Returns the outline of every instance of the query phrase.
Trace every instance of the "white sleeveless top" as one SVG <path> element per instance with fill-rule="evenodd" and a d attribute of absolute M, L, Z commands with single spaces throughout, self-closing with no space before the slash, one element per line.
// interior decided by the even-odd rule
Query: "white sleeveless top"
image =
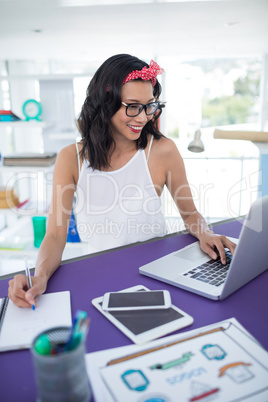
<path fill-rule="evenodd" d="M 138 150 L 135 154 L 124 166 L 117 170 L 107 172 L 92 169 L 85 158 L 80 171 L 80 161 L 78 148 L 76 143 L 78 159 L 79 175 L 76 193 L 76 204 L 74 210 L 78 231 L 81 241 L 89 243 L 89 252 L 96 252 L 165 235 L 166 231 L 165 222 L 162 212 L 161 201 L 154 187 L 148 166 L 148 160 L 151 148 L 153 136 L 149 146 L 147 160 L 144 149 Z"/>

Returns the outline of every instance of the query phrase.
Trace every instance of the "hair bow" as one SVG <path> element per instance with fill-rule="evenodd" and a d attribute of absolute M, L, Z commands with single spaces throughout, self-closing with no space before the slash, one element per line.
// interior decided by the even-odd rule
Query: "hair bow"
<path fill-rule="evenodd" d="M 149 67 L 150 68 L 144 67 L 140 70 L 135 70 L 128 74 L 123 83 L 124 84 L 132 80 L 134 80 L 140 78 L 143 80 L 151 80 L 153 87 L 156 83 L 156 77 L 164 72 L 164 69 L 159 66 L 155 61 L 151 60 Z"/>

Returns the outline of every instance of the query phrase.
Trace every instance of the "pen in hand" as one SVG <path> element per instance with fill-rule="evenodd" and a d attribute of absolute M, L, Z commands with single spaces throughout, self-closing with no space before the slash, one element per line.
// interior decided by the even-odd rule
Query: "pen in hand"
<path fill-rule="evenodd" d="M 24 257 L 25 261 L 25 272 L 27 279 L 28 289 L 31 289 L 32 288 L 32 284 L 30 272 L 28 264 L 27 258 L 26 256 Z M 32 304 L 32 310 L 35 310 L 35 306 L 36 305 Z"/>

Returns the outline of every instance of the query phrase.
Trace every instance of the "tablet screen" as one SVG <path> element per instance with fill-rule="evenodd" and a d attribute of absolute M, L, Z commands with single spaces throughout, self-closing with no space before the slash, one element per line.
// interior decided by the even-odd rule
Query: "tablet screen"
<path fill-rule="evenodd" d="M 122 292 L 110 293 L 108 307 L 113 307 L 118 308 L 123 307 L 142 307 L 157 306 L 155 307 L 161 306 L 165 304 L 164 295 L 163 291 L 152 291 L 148 292 L 148 291 L 139 292 Z"/>
<path fill-rule="evenodd" d="M 180 318 L 185 317 L 176 310 L 175 311 L 172 307 L 164 310 L 162 309 L 149 310 L 127 311 L 110 311 L 108 314 L 112 315 L 116 319 L 123 325 L 130 330 L 133 334 L 138 335 L 148 331 L 155 328 L 179 319 Z M 101 307 L 103 303 L 99 303 Z"/>

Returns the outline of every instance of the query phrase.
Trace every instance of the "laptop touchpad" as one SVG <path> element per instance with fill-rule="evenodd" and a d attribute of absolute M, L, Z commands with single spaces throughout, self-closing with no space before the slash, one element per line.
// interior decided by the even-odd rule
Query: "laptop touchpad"
<path fill-rule="evenodd" d="M 183 249 L 174 254 L 174 256 L 180 258 L 180 259 L 184 259 L 190 261 L 197 262 L 200 258 L 204 258 L 205 256 L 208 260 L 209 259 L 207 255 L 200 249 L 199 244 L 198 244 L 194 246 L 186 249 L 184 251 Z"/>

